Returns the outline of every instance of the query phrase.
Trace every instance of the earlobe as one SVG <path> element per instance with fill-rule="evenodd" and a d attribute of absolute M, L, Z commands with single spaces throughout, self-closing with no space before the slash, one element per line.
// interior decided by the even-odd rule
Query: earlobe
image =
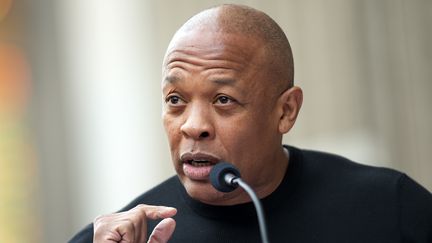
<path fill-rule="evenodd" d="M 295 86 L 285 91 L 281 96 L 279 101 L 281 109 L 281 114 L 279 122 L 279 133 L 283 134 L 287 133 L 293 126 L 296 120 L 302 104 L 303 98 L 303 93 L 300 87 Z"/>

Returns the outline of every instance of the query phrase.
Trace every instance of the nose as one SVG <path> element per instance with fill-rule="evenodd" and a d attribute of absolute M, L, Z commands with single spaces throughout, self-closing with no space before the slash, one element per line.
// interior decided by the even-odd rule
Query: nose
<path fill-rule="evenodd" d="M 214 128 L 212 122 L 211 114 L 207 108 L 199 106 L 190 107 L 190 111 L 186 114 L 187 116 L 185 121 L 181 127 L 181 131 L 183 135 L 189 138 L 196 140 L 203 140 L 212 139 L 214 136 Z"/>

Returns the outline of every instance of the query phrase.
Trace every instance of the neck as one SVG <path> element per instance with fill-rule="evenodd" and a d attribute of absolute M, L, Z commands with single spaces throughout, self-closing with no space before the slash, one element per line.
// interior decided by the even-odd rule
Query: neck
<path fill-rule="evenodd" d="M 276 153 L 274 153 L 275 156 L 271 159 L 275 162 L 272 170 L 260 176 L 264 180 L 256 180 L 256 184 L 249 181 L 245 182 L 251 186 L 257 195 L 260 199 L 264 198 L 268 196 L 276 190 L 284 178 L 289 162 L 289 151 L 285 148 L 281 146 Z M 204 203 L 215 205 L 234 205 L 238 204 L 247 203 L 251 201 L 250 197 L 243 189 L 239 188 L 234 191 L 230 193 L 223 194 L 223 199 L 216 202 L 212 201 L 212 202 L 201 201 Z"/>
<path fill-rule="evenodd" d="M 271 174 L 267 175 L 271 179 L 267 181 L 267 183 L 261 186 L 258 186 L 254 189 L 256 193 L 259 198 L 263 198 L 266 197 L 275 191 L 282 181 L 286 173 L 288 167 L 289 161 L 289 152 L 285 147 L 281 147 L 276 156 L 276 161 L 274 170 L 271 171 Z"/>

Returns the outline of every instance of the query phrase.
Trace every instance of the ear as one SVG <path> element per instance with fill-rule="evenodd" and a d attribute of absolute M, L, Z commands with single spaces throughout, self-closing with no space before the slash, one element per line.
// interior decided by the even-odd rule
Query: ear
<path fill-rule="evenodd" d="M 303 100 L 303 93 L 300 87 L 294 86 L 287 90 L 280 96 L 278 101 L 280 109 L 279 132 L 283 134 L 287 133 L 293 126 L 299 113 Z"/>

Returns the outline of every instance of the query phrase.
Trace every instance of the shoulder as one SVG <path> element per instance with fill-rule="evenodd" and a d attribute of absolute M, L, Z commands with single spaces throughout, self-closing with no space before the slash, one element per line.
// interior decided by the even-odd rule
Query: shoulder
<path fill-rule="evenodd" d="M 431 194 L 403 173 L 393 169 L 366 165 L 355 162 L 341 156 L 324 152 L 300 149 L 293 147 L 288 147 L 297 166 L 298 175 L 301 185 L 316 192 L 328 195 L 349 196 L 354 200 L 365 201 L 366 204 L 373 203 L 390 203 L 393 205 L 403 197 L 408 197 L 403 195 L 405 190 L 414 193 L 419 193 L 424 190 L 429 195 Z"/>
<path fill-rule="evenodd" d="M 403 238 L 408 242 L 432 242 L 432 194 L 420 185 L 406 175 L 404 175 L 400 180 L 398 186 L 399 219 L 400 223 L 400 226 Z"/>
<path fill-rule="evenodd" d="M 306 198 L 311 200 L 302 201 L 302 205 L 306 204 L 315 209 L 317 214 L 324 212 L 332 212 L 333 221 L 342 221 L 349 225 L 356 224 L 354 228 L 361 226 L 373 231 L 378 228 L 383 235 L 395 234 L 404 242 L 432 242 L 432 194 L 404 173 L 389 168 L 375 167 L 354 162 L 344 157 L 328 153 L 315 151 L 298 149 L 293 147 L 287 147 L 290 151 L 290 157 L 295 165 L 296 186 L 302 189 L 296 191 L 301 194 L 301 198 Z M 316 202 L 319 202 L 319 207 L 315 207 Z M 355 217 L 355 221 L 350 220 Z M 348 214 L 350 218 L 346 218 Z"/>
<path fill-rule="evenodd" d="M 348 212 L 362 211 L 360 218 L 370 214 L 374 217 L 368 219 L 368 223 L 377 222 L 385 222 L 389 225 L 394 221 L 404 241 L 411 242 L 432 242 L 432 194 L 419 184 L 405 174 L 394 169 L 370 166 L 357 163 L 341 156 L 323 152 L 305 150 L 289 147 L 297 159 L 300 169 L 302 184 L 307 192 L 318 196 L 321 201 L 329 201 L 331 205 L 338 205 L 338 210 L 346 208 Z"/>
<path fill-rule="evenodd" d="M 301 159 L 302 166 L 305 172 L 313 176 L 317 179 L 321 179 L 354 186 L 365 186 L 378 189 L 397 189 L 399 181 L 404 177 L 404 174 L 396 170 L 388 168 L 367 165 L 356 162 L 339 155 L 324 152 L 309 150 L 304 150 L 293 148 L 293 149 Z"/>

